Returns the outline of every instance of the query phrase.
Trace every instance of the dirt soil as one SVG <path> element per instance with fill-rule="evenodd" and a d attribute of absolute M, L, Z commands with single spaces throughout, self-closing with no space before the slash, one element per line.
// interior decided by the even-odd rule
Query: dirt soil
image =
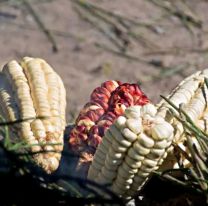
<path fill-rule="evenodd" d="M 108 37 L 109 33 L 111 36 L 114 28 L 107 25 L 97 18 L 97 26 L 101 26 L 107 31 L 105 35 L 93 25 L 81 17 L 77 10 L 82 8 L 69 0 L 40 1 L 36 0 L 30 1 L 33 8 L 47 29 L 51 31 L 59 51 L 53 52 L 51 43 L 39 27 L 30 10 L 20 1 L 8 1 L 0 1 L 0 43 L 1 47 L 0 56 L 0 66 L 12 59 L 19 59 L 24 56 L 41 57 L 48 61 L 63 79 L 67 92 L 67 116 L 68 122 L 71 122 L 78 112 L 89 99 L 89 96 L 93 89 L 101 84 L 104 80 L 114 79 L 132 83 L 137 82 L 140 84 L 143 90 L 154 103 L 158 102 L 161 94 L 166 95 L 186 76 L 198 70 L 204 69 L 208 66 L 207 51 L 208 43 L 207 39 L 208 15 L 207 13 L 208 5 L 206 1 L 198 0 L 189 0 L 187 8 L 179 1 L 169 1 L 175 4 L 177 9 L 185 11 L 187 15 L 193 16 L 194 20 L 200 20 L 202 26 L 195 25 L 191 22 L 184 23 L 180 18 L 161 7 L 156 5 L 149 0 L 130 0 L 126 1 L 116 0 L 112 1 L 108 0 L 90 1 L 100 7 L 138 22 L 151 25 L 148 27 L 139 24 L 133 27 L 134 32 L 140 36 L 136 39 L 131 38 L 125 33 L 114 37 L 119 41 L 122 36 L 126 37 L 127 43 L 123 42 L 126 47 L 126 53 L 121 51 L 122 54 L 132 55 L 136 59 L 123 57 L 97 45 L 99 44 L 116 51 L 120 51 Z M 92 15 L 87 11 L 81 10 L 89 16 Z M 166 0 L 164 5 L 169 5 Z M 150 64 L 142 61 L 143 60 L 150 62 Z"/>
<path fill-rule="evenodd" d="M 25 1 L 0 0 L 0 66 L 13 59 L 19 60 L 24 56 L 40 57 L 45 59 L 57 72 L 63 79 L 67 92 L 67 122 L 73 122 L 79 111 L 88 100 L 92 90 L 106 80 L 113 79 L 124 82 L 139 83 L 144 91 L 153 103 L 158 103 L 160 99 L 160 95 L 166 95 L 185 77 L 199 70 L 202 70 L 208 67 L 208 4 L 206 0 L 171 0 L 167 1 L 141 0 L 90 0 L 86 1 L 54 0 L 38 0 Z M 57 50 L 55 52 L 50 40 L 40 27 L 38 20 L 42 22 L 45 28 L 53 36 Z M 98 7 L 88 7 L 84 4 L 88 2 Z M 30 2 L 29 6 L 23 2 Z M 105 12 L 110 10 L 110 14 Z"/>

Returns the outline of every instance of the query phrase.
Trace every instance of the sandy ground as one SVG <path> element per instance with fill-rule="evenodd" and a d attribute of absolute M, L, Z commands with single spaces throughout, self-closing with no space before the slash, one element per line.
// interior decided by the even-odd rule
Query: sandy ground
<path fill-rule="evenodd" d="M 106 80 L 113 79 L 120 80 L 124 82 L 138 82 L 144 91 L 155 104 L 160 100 L 160 94 L 166 95 L 186 76 L 197 70 L 205 69 L 208 63 L 206 49 L 208 43 L 206 39 L 207 35 L 208 17 L 207 13 L 208 5 L 205 1 L 188 1 L 188 7 L 193 14 L 202 21 L 202 28 L 190 24 L 190 30 L 186 28 L 181 19 L 162 8 L 148 1 L 140 0 L 116 0 L 112 1 L 108 0 L 90 1 L 98 6 L 115 13 L 132 19 L 141 23 L 151 23 L 153 26 L 149 28 L 138 25 L 133 28 L 135 32 L 140 35 L 139 41 L 129 38 L 125 53 L 149 62 L 160 64 L 158 67 L 151 64 L 142 62 L 140 59 L 133 59 L 122 57 L 103 48 L 96 46 L 98 44 L 104 45 L 111 49 L 119 51 L 104 33 L 78 15 L 77 9 L 82 10 L 69 0 L 40 1 L 34 0 L 30 1 L 33 8 L 40 17 L 46 28 L 50 30 L 56 42 L 58 48 L 58 52 L 53 52 L 51 44 L 45 34 L 41 31 L 28 8 L 17 1 L 1 1 L 0 6 L 0 66 L 12 59 L 19 59 L 24 56 L 41 57 L 48 61 L 62 78 L 64 82 L 67 92 L 67 119 L 70 123 L 85 103 L 89 100 L 89 96 L 92 90 Z M 174 1 L 178 6 L 179 9 L 188 9 L 184 5 L 180 5 L 180 1 Z M 111 34 L 113 29 L 105 25 L 103 26 Z M 103 22 L 96 19 L 97 25 L 102 26 Z M 118 34 L 115 39 L 119 40 Z"/>

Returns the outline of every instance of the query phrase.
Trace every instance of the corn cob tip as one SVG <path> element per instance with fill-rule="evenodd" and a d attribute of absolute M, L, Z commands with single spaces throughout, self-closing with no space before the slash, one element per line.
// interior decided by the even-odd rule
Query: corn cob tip
<path fill-rule="evenodd" d="M 167 151 L 170 146 L 173 139 L 173 133 L 174 131 L 171 125 L 162 118 L 157 116 L 157 108 L 152 104 L 149 103 L 143 106 L 132 106 L 127 108 L 122 116 L 119 116 L 106 132 L 101 142 L 96 151 L 88 172 L 88 178 L 102 184 L 110 184 L 110 189 L 119 195 L 125 198 L 134 196 L 143 186 L 153 171 L 157 170 L 167 155 Z"/>

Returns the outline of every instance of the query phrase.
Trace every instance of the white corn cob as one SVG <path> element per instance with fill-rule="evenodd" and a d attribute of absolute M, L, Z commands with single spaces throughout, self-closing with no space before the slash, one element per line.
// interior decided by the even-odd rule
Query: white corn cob
<path fill-rule="evenodd" d="M 178 107 L 181 105 L 183 109 L 197 126 L 206 132 L 207 132 L 207 123 L 208 111 L 207 113 L 208 105 L 208 90 L 206 86 L 204 81 L 206 76 L 208 79 L 208 69 L 203 71 L 199 71 L 183 80 L 172 92 L 167 98 L 172 102 Z M 158 105 L 158 113 L 161 117 L 166 119 L 174 128 L 174 138 L 173 142 L 179 146 L 184 150 L 186 150 L 186 146 L 183 145 L 185 138 L 183 125 L 170 114 L 168 109 L 172 107 L 165 101 L 163 99 Z M 162 168 L 178 167 L 174 154 L 169 153 L 168 157 L 164 163 Z M 190 167 L 190 162 L 185 159 L 184 164 L 185 167 Z M 197 141 L 195 141 L 195 137 L 191 137 L 195 142 L 197 147 Z"/>
<path fill-rule="evenodd" d="M 138 106 L 134 106 L 127 108 L 124 115 L 119 117 L 105 134 L 101 143 L 98 147 L 91 165 L 88 172 L 88 178 L 94 180 L 99 183 L 108 184 L 115 193 L 124 197 L 134 196 L 136 193 L 146 181 L 151 172 L 157 170 L 167 153 L 167 151 L 171 144 L 173 137 L 173 127 L 163 119 L 158 117 L 156 114 L 157 111 L 153 104 L 148 104 L 142 107 Z"/>
<path fill-rule="evenodd" d="M 46 172 L 50 173 L 57 169 L 61 155 L 60 153 L 63 148 L 63 133 L 65 126 L 65 118 L 66 96 L 63 84 L 60 78 L 48 64 L 44 60 L 35 58 L 25 57 L 20 64 L 14 60 L 5 65 L 3 69 L 0 72 L 0 102 L 1 114 L 8 121 L 13 121 L 21 119 L 28 119 L 28 120 L 20 123 L 19 125 L 11 126 L 12 134 L 17 136 L 29 144 L 42 144 L 40 145 L 31 146 L 32 152 L 51 151 L 54 152 L 41 153 L 35 154 L 34 158 L 38 165 L 40 165 Z M 47 117 L 44 119 L 33 119 L 38 117 Z M 54 144 L 60 144 L 58 145 L 52 145 Z"/>

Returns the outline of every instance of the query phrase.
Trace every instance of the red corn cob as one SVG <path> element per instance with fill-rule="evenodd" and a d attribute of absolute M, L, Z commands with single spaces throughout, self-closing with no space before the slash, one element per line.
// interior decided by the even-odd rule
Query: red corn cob
<path fill-rule="evenodd" d="M 149 102 L 148 98 L 145 95 L 140 89 L 138 85 L 134 84 L 123 83 L 116 81 L 106 81 L 99 87 L 94 90 L 91 95 L 90 102 L 85 105 L 83 109 L 80 113 L 76 121 L 76 125 L 72 130 L 70 135 L 69 142 L 73 151 L 79 154 L 89 160 L 91 160 L 98 144 L 102 141 L 102 138 L 105 132 L 118 116 L 122 115 L 127 107 L 135 105 L 144 105 Z"/>

